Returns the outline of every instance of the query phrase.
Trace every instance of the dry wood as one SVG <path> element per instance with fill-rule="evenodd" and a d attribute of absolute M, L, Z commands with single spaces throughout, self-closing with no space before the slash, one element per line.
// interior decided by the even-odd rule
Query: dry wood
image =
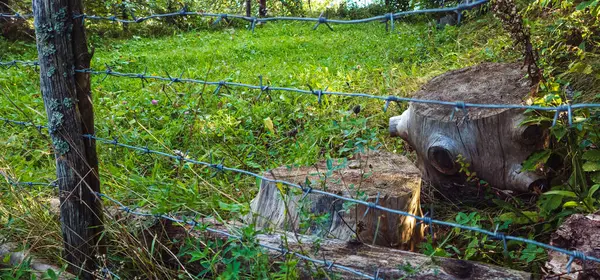
<path fill-rule="evenodd" d="M 469 170 L 476 173 L 478 178 L 486 181 L 492 186 L 499 189 L 517 191 L 526 191 L 530 188 L 544 184 L 544 176 L 531 172 L 522 172 L 521 164 L 530 154 L 544 146 L 547 133 L 544 128 L 536 125 L 520 126 L 525 117 L 521 109 L 494 109 L 472 108 L 463 109 L 446 106 L 430 104 L 411 103 L 408 109 L 400 116 L 390 118 L 390 134 L 405 139 L 416 152 L 421 170 L 425 179 L 437 185 L 452 183 L 464 184 L 466 177 L 460 170 L 461 164 L 457 161 L 460 154 L 464 157 L 463 162 L 470 165 Z M 480 65 L 452 71 L 434 78 L 415 94 L 415 98 L 444 101 L 491 104 L 522 104 L 530 89 L 530 84 L 524 77 L 525 73 L 518 64 L 485 63 Z"/>
<path fill-rule="evenodd" d="M 302 230 L 302 224 L 308 233 L 345 240 L 356 238 L 365 243 L 393 247 L 411 248 L 422 239 L 423 227 L 416 225 L 415 219 L 372 209 L 367 212 L 367 207 L 362 205 L 351 205 L 346 202 L 324 195 L 312 193 L 305 196 L 301 191 L 289 190 L 280 185 L 267 181 L 263 181 L 258 196 L 250 203 L 253 214 L 245 219 L 250 223 L 255 223 L 259 228 L 268 227 L 294 231 Z M 389 208 L 402 210 L 414 214 L 420 215 L 420 179 L 419 171 L 407 158 L 389 153 L 381 152 L 370 152 L 365 154 L 361 154 L 346 162 L 335 160 L 331 163 L 332 170 L 328 170 L 326 161 L 320 162 L 313 166 L 293 168 L 281 167 L 266 173 L 267 177 L 305 185 L 307 178 L 312 188 L 350 197 L 376 202 L 379 195 L 378 204 Z M 327 215 L 319 222 L 314 220 L 319 216 Z"/>

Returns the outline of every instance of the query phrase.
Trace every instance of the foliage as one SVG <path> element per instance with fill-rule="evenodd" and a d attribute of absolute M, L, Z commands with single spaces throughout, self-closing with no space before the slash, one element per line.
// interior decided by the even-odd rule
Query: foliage
<path fill-rule="evenodd" d="M 561 208 L 570 212 L 574 210 L 578 212 L 593 213 L 600 207 L 600 202 L 596 193 L 600 186 L 598 182 L 600 155 L 598 148 L 600 141 L 600 135 L 597 130 L 597 123 L 600 117 L 597 111 L 581 110 L 574 113 L 572 119 L 573 125 L 569 124 L 567 112 L 563 112 L 559 115 L 556 125 L 549 130 L 555 145 L 529 158 L 524 165 L 543 169 L 552 154 L 556 158 L 564 159 L 564 173 L 559 175 L 551 190 L 542 195 L 548 198 L 540 200 L 540 207 L 546 218 Z M 574 92 L 567 87 L 561 87 L 560 81 L 550 79 L 540 88 L 547 93 L 544 97 L 534 100 L 534 104 L 557 106 L 565 103 L 578 102 L 583 98 L 581 92 Z M 554 114 L 532 113 L 531 117 L 524 124 L 535 124 L 549 126 L 554 120 Z"/>

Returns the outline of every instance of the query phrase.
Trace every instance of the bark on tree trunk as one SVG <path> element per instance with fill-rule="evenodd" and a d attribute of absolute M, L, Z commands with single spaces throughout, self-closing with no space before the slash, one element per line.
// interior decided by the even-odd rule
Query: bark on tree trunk
<path fill-rule="evenodd" d="M 251 214 L 247 218 L 247 223 L 253 223 L 260 228 L 277 228 L 290 231 L 314 234 L 345 240 L 356 238 L 364 243 L 406 249 L 414 249 L 414 245 L 419 243 L 423 236 L 423 227 L 416 224 L 415 219 L 373 209 L 368 210 L 365 205 L 353 205 L 332 197 L 314 193 L 306 195 L 299 191 L 289 190 L 282 196 L 282 186 L 265 180 L 261 185 L 260 191 L 251 204 Z M 384 207 L 406 211 L 420 216 L 420 171 L 406 158 L 393 154 L 381 152 L 372 152 L 350 160 L 344 165 L 335 160 L 330 164 L 320 162 L 314 166 L 295 168 L 282 167 L 267 172 L 265 176 L 276 179 L 304 185 L 307 179 L 313 188 L 348 197 L 375 202 Z M 358 196 L 361 192 L 364 196 Z"/>
<path fill-rule="evenodd" d="M 83 13 L 81 0 L 33 0 L 33 6 L 38 54 L 40 65 L 40 85 L 48 118 L 48 126 L 54 149 L 61 205 L 61 226 L 65 247 L 64 258 L 69 264 L 69 271 L 83 279 L 93 279 L 93 273 L 97 268 L 96 258 L 101 252 L 98 247 L 102 225 L 101 201 L 97 198 L 94 192 L 99 190 L 95 149 L 93 142 L 84 143 L 81 136 L 83 132 L 93 132 L 93 116 L 91 112 L 91 100 L 89 96 L 89 75 L 74 73 L 75 69 L 84 66 L 89 66 L 89 58 L 83 25 L 73 22 L 73 13 Z M 87 159 L 92 159 L 91 164 Z"/>
<path fill-rule="evenodd" d="M 251 6 L 252 0 L 246 0 L 246 6 L 245 4 L 246 11 L 246 15 L 247 17 L 251 17 Z"/>
<path fill-rule="evenodd" d="M 259 0 L 259 16 L 262 17 L 266 17 L 267 15 L 267 13 L 266 0 Z"/>

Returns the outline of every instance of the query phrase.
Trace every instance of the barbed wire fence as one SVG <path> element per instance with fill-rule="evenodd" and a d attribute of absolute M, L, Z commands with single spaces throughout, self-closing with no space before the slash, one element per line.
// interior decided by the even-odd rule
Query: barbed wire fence
<path fill-rule="evenodd" d="M 231 172 L 246 175 L 266 181 L 291 187 L 303 191 L 302 199 L 311 194 L 318 194 L 323 195 L 344 201 L 365 206 L 367 210 L 373 209 L 412 218 L 428 225 L 431 230 L 433 224 L 481 233 L 503 242 L 504 250 L 507 251 L 507 241 L 515 241 L 534 245 L 546 249 L 555 251 L 570 256 L 566 271 L 570 272 L 572 263 L 576 258 L 585 261 L 591 261 L 600 263 L 600 259 L 577 251 L 572 251 L 530 239 L 505 234 L 496 230 L 492 231 L 477 227 L 434 219 L 426 215 L 420 216 L 404 211 L 393 209 L 378 205 L 378 201 L 372 202 L 344 196 L 313 188 L 309 185 L 305 186 L 287 181 L 274 179 L 246 170 L 224 166 L 222 163 L 213 163 L 196 160 L 185 155 L 160 151 L 151 149 L 147 146 L 138 146 L 120 142 L 118 138 L 109 139 L 90 135 L 80 135 L 85 139 L 93 139 L 103 144 L 123 148 L 144 154 L 153 154 L 188 163 L 205 166 L 213 169 L 218 172 Z M 322 265 L 330 269 L 335 268 L 368 279 L 381 279 L 376 274 L 372 275 L 338 264 L 334 261 L 320 260 L 283 248 L 279 248 L 259 243 L 260 246 L 270 250 L 281 252 L 282 255 L 291 254 L 299 258 Z M 137 216 L 159 218 L 182 224 L 186 224 L 195 228 L 202 224 L 193 219 L 179 219 L 167 214 L 154 214 L 135 211 L 108 195 L 101 193 L 95 193 L 98 197 L 107 199 L 117 205 L 119 210 Z M 31 186 L 45 186 L 56 187 L 55 183 L 33 182 L 19 182 L 9 179 L 10 185 Z M 201 227 L 205 230 L 238 240 L 243 240 L 240 236 L 231 234 L 226 231 L 219 230 L 208 227 Z M 4 121 L 15 125 L 28 126 L 33 128 L 46 127 L 28 122 L 4 119 Z"/>
<path fill-rule="evenodd" d="M 176 12 L 149 15 L 144 17 L 135 17 L 131 20 L 118 18 L 117 16 L 102 16 L 82 14 L 74 14 L 73 19 L 82 19 L 82 24 L 85 20 L 102 21 L 106 21 L 116 23 L 130 24 L 135 23 L 141 23 L 149 20 L 176 17 L 195 16 L 212 18 L 216 18 L 212 25 L 216 25 L 223 21 L 234 19 L 242 20 L 251 23 L 249 27 L 253 33 L 257 24 L 278 21 L 316 22 L 312 30 L 318 29 L 319 25 L 323 24 L 333 31 L 331 24 L 359 24 L 379 21 L 386 24 L 386 30 L 394 31 L 394 20 L 410 15 L 440 13 L 457 13 L 457 24 L 461 23 L 463 11 L 473 9 L 489 2 L 489 0 L 478 0 L 473 2 L 465 1 L 460 3 L 454 7 L 427 9 L 397 12 L 367 18 L 350 20 L 336 19 L 330 19 L 323 16 L 323 12 L 318 18 L 310 17 L 293 17 L 289 16 L 267 17 L 251 17 L 233 14 L 221 13 L 208 13 L 191 11 L 185 6 L 180 10 Z M 12 14 L 0 13 L 0 18 L 25 19 L 33 18 L 33 14 L 28 14 L 16 13 Z"/>
<path fill-rule="evenodd" d="M 258 85 L 224 81 L 206 81 L 197 79 L 183 78 L 183 72 L 175 78 L 165 72 L 166 76 L 147 75 L 147 70 L 143 73 L 121 73 L 107 66 L 105 70 L 83 69 L 74 69 L 74 72 L 102 76 L 101 82 L 110 76 L 141 80 L 142 86 L 150 80 L 172 83 L 191 83 L 215 86 L 214 94 L 218 94 L 223 87 L 238 87 L 256 90 L 261 92 L 278 91 L 307 94 L 317 97 L 319 104 L 325 95 L 331 95 L 356 98 L 366 98 L 385 102 L 383 110 L 387 110 L 391 102 L 409 102 L 431 104 L 453 107 L 455 111 L 462 111 L 468 117 L 468 108 L 497 109 L 513 109 L 547 111 L 555 112 L 553 122 L 555 126 L 560 113 L 566 113 L 569 125 L 573 124 L 573 111 L 580 109 L 600 108 L 600 104 L 592 103 L 567 104 L 551 107 L 515 104 L 482 104 L 421 99 L 393 96 L 382 96 L 363 93 L 348 93 L 323 90 L 305 89 L 264 85 L 260 76 Z M 117 138 L 110 139 L 88 134 L 77 136 L 87 140 L 94 140 L 104 145 L 110 145 L 145 154 L 152 154 L 210 168 L 218 172 L 233 172 L 298 189 L 302 191 L 302 199 L 311 194 L 318 194 L 365 206 L 367 210 L 374 209 L 397 215 L 413 218 L 431 227 L 433 224 L 481 233 L 503 242 L 505 252 L 509 240 L 520 242 L 559 252 L 568 256 L 567 271 L 570 272 L 571 265 L 575 259 L 600 263 L 600 259 L 577 251 L 572 251 L 522 237 L 507 235 L 500 232 L 434 219 L 427 215 L 421 216 L 379 205 L 378 200 L 371 202 L 344 196 L 286 181 L 273 179 L 247 170 L 225 166 L 221 163 L 206 162 L 191 158 L 186 155 L 172 153 L 151 149 L 147 146 L 141 146 L 134 143 L 124 143 Z M 140 23 L 147 20 L 167 17 L 192 15 L 217 18 L 216 23 L 231 18 L 241 19 L 252 22 L 252 30 L 257 22 L 261 22 L 289 20 L 318 22 L 314 28 L 324 24 L 331 28 L 328 23 L 343 24 L 351 24 L 377 21 L 390 22 L 393 30 L 393 19 L 412 14 L 446 12 L 456 12 L 460 15 L 461 11 L 484 4 L 488 0 L 483 0 L 448 8 L 422 10 L 396 13 L 358 20 L 333 20 L 322 17 L 316 18 L 283 17 L 257 18 L 234 15 L 191 12 L 184 8 L 180 12 L 153 15 L 132 20 L 125 20 L 114 17 L 107 17 L 88 15 L 75 15 L 74 18 L 109 21 L 123 23 Z M 296 257 L 325 267 L 329 270 L 334 269 L 347 272 L 368 279 L 380 279 L 378 270 L 372 274 L 364 272 L 326 260 L 319 260 L 285 248 L 259 244 L 266 249 L 280 252 L 283 255 L 291 254 Z M 202 224 L 195 219 L 180 219 L 168 214 L 153 214 L 134 210 L 108 195 L 100 192 L 95 192 L 96 196 L 107 200 L 117 205 L 119 210 L 137 216 L 158 218 L 181 224 L 187 224 L 196 230 Z M 32 121 L 16 120 L 1 117 L 0 121 L 7 125 L 15 125 L 35 128 L 40 132 L 49 126 L 36 124 Z M 14 60 L 0 63 L 7 68 L 24 66 L 39 67 L 39 61 L 28 61 Z M 12 185 L 29 186 L 43 186 L 56 187 L 57 183 L 29 182 L 21 182 L 7 177 L 7 181 Z M 242 242 L 242 237 L 220 230 L 202 226 L 202 230 L 220 234 Z M 0 14 L 0 17 L 17 18 L 27 18 L 32 15 L 11 14 Z"/>

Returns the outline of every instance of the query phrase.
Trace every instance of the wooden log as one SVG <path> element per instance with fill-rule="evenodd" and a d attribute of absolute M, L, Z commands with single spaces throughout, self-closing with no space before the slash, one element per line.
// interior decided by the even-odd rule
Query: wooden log
<path fill-rule="evenodd" d="M 525 117 L 522 109 L 494 109 L 472 108 L 461 109 L 448 106 L 418 103 L 410 103 L 409 108 L 400 116 L 390 118 L 390 134 L 404 139 L 416 152 L 419 166 L 425 179 L 437 185 L 448 183 L 464 184 L 467 178 L 463 172 L 459 172 L 461 165 L 458 161 L 459 155 L 464 156 L 463 163 L 468 165 L 469 171 L 475 172 L 476 176 L 498 189 L 521 192 L 545 185 L 545 178 L 539 174 L 521 171 L 521 164 L 531 154 L 544 146 L 548 134 L 545 128 L 537 125 L 519 126 Z M 415 94 L 414 98 L 455 102 L 494 104 L 521 104 L 531 89 L 530 82 L 525 78 L 526 72 L 517 64 L 485 63 L 477 66 L 452 71 L 434 78 Z"/>
<path fill-rule="evenodd" d="M 83 131 L 82 124 L 89 121 L 83 119 L 89 112 L 82 112 L 78 101 L 78 81 L 80 89 L 82 80 L 87 78 L 89 83 L 89 77 L 83 76 L 75 77 L 75 61 L 81 59 L 74 56 L 81 53 L 74 50 L 80 48 L 74 40 L 76 36 L 84 36 L 73 31 L 80 27 L 74 27 L 73 16 L 74 5 L 81 8 L 81 0 L 33 0 L 33 6 L 38 54 L 40 65 L 40 85 L 48 120 L 49 131 L 53 144 L 56 161 L 57 182 L 59 187 L 61 204 L 60 217 L 65 248 L 64 257 L 69 264 L 69 271 L 76 275 L 81 279 L 93 279 L 93 273 L 97 267 L 95 259 L 100 253 L 97 246 L 103 229 L 102 224 L 101 200 L 96 198 L 94 191 L 99 190 L 99 184 L 93 183 L 97 176 L 92 164 L 86 162 L 89 156 L 81 136 Z"/>
<path fill-rule="evenodd" d="M 319 246 L 318 256 L 311 256 L 315 259 L 324 260 L 348 267 L 366 274 L 374 276 L 379 271 L 378 275 L 379 279 L 470 279 L 474 280 L 511 279 L 531 279 L 531 275 L 528 273 L 481 263 L 448 258 L 432 257 L 420 254 L 390 248 L 386 248 L 357 243 L 351 243 L 330 239 L 317 241 L 314 236 L 298 236 L 291 233 L 284 234 L 258 235 L 255 239 L 261 244 L 277 248 L 283 243 L 284 237 L 290 251 L 297 252 L 311 252 L 311 248 L 318 242 Z M 340 270 L 331 270 L 341 273 L 341 279 L 364 279 L 364 277 Z M 273 257 L 280 257 L 280 252 L 270 250 L 269 255 Z M 308 265 L 302 268 L 307 271 L 312 267 Z"/>
<path fill-rule="evenodd" d="M 410 249 L 423 238 L 423 225 L 416 225 L 416 219 L 372 209 L 367 212 L 368 207 L 361 205 L 352 205 L 329 196 L 312 193 L 305 195 L 300 191 L 286 190 L 283 186 L 264 180 L 261 184 L 260 191 L 251 203 L 251 214 L 245 218 L 248 223 L 253 223 L 259 228 L 272 228 L 313 234 L 345 240 L 356 239 L 369 244 Z M 420 186 L 421 180 L 418 169 L 405 157 L 384 152 L 371 152 L 364 154 L 360 154 L 347 161 L 340 160 L 322 161 L 313 166 L 293 168 L 282 167 L 266 172 L 265 177 L 301 184 L 306 187 L 306 181 L 310 182 L 310 187 L 337 194 L 378 203 L 379 205 L 420 215 Z"/>
<path fill-rule="evenodd" d="M 432 257 L 420 254 L 394 249 L 354 242 L 348 242 L 335 239 L 322 239 L 313 235 L 309 236 L 288 232 L 278 232 L 271 234 L 259 234 L 253 239 L 259 244 L 268 246 L 272 248 L 281 248 L 282 244 L 286 244 L 287 253 L 298 253 L 316 260 L 325 261 L 350 268 L 354 270 L 373 277 L 377 275 L 379 279 L 462 279 L 483 280 L 506 279 L 531 279 L 531 273 L 519 271 L 482 263 L 441 257 Z M 228 236 L 222 233 L 201 231 L 190 231 L 189 226 L 175 230 L 175 225 L 167 222 L 164 229 L 157 229 L 163 232 L 170 232 L 168 240 L 184 240 L 188 233 L 197 238 L 215 238 L 227 240 Z M 224 224 L 209 220 L 202 220 L 202 224 L 225 233 L 239 232 L 239 228 L 230 223 Z M 300 279 L 310 279 L 316 268 L 327 270 L 325 265 L 315 265 L 309 262 L 300 261 L 298 267 L 303 274 Z M 341 274 L 340 279 L 365 279 L 364 277 L 336 268 L 331 268 L 332 272 Z M 281 250 L 264 250 L 275 261 L 280 259 L 283 255 Z"/>

